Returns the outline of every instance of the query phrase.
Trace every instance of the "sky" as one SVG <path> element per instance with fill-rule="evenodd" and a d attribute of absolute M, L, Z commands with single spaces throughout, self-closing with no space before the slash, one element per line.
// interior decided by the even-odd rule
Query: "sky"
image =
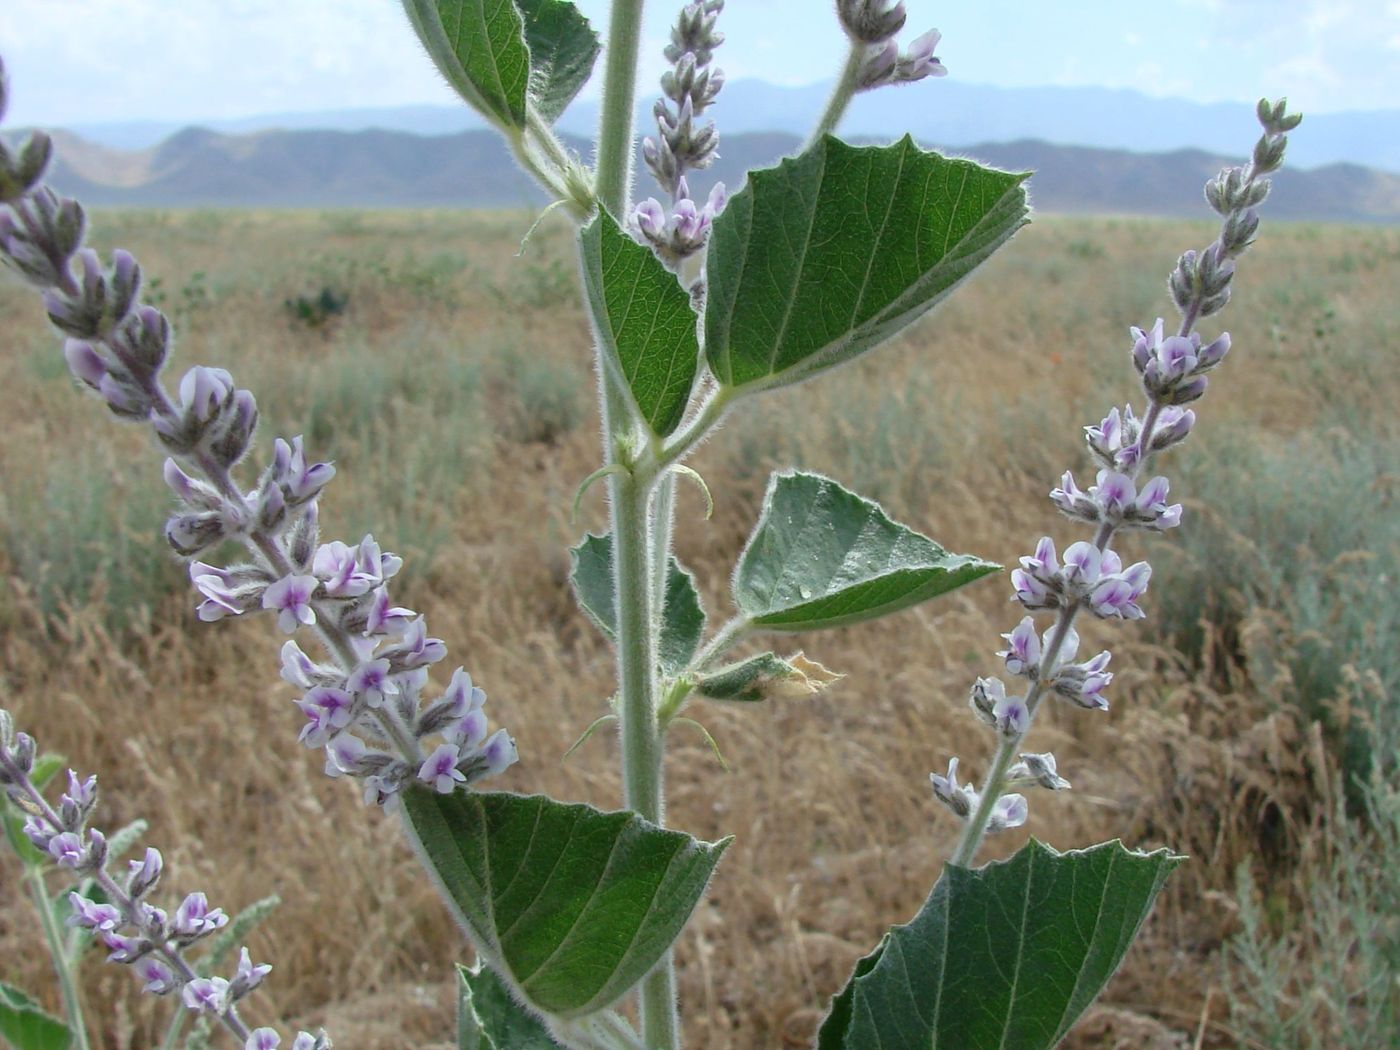
<path fill-rule="evenodd" d="M 0 50 L 11 72 L 10 125 L 213 120 L 273 113 L 451 103 L 453 98 L 423 56 L 396 0 L 0 0 Z M 940 0 L 905 0 L 910 14 L 906 38 L 936 26 L 944 35 L 938 53 L 954 78 L 1004 87 L 1063 85 L 1115 87 L 1200 101 L 1253 101 L 1262 95 L 1288 95 L 1294 109 L 1306 112 L 1400 108 L 1400 0 Z M 794 86 L 826 80 L 843 56 L 844 44 L 828 0 L 730 0 L 721 20 L 728 37 L 717 61 L 730 78 L 753 77 Z M 644 73 L 647 83 L 660 73 L 668 23 L 680 3 L 652 1 L 647 8 Z M 600 29 L 606 26 L 608 0 L 575 0 Z"/>

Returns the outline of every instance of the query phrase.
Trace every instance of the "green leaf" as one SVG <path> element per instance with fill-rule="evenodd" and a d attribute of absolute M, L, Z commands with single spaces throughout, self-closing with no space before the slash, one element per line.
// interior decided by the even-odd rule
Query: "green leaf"
<path fill-rule="evenodd" d="M 66 1050 L 71 1041 L 71 1033 L 65 1024 L 49 1015 L 18 989 L 0 981 L 0 1040 L 7 1042 L 16 1050 Z"/>
<path fill-rule="evenodd" d="M 659 641 L 658 663 L 663 674 L 672 675 L 687 666 L 697 650 L 705 624 L 705 616 L 693 577 L 673 556 L 669 562 L 662 628 Z M 616 604 L 613 579 L 613 547 L 610 535 L 588 534 L 578 546 L 570 549 L 573 561 L 572 582 L 578 602 L 589 618 L 609 640 L 615 640 L 617 633 Z"/>
<path fill-rule="evenodd" d="M 927 538 L 890 520 L 877 504 L 850 492 L 826 477 L 800 472 L 774 474 L 766 495 L 762 515 L 735 569 L 734 594 L 740 611 L 756 626 L 771 630 L 797 631 L 832 627 L 884 616 L 955 589 L 1001 568 L 971 556 L 950 554 Z"/>
<path fill-rule="evenodd" d="M 1023 174 L 1005 173 L 919 149 L 909 136 L 889 147 L 854 147 L 828 136 L 799 156 L 755 173 L 715 221 L 708 251 L 705 323 L 707 358 L 714 373 L 725 385 L 773 387 L 800 381 L 867 351 L 928 311 L 1028 220 Z"/>
<path fill-rule="evenodd" d="M 548 124 L 554 123 L 590 78 L 597 57 L 601 50 L 601 43 L 586 17 L 569 0 L 515 0 L 524 20 L 524 31 L 530 54 L 530 93 L 537 110 Z"/>
<path fill-rule="evenodd" d="M 462 791 L 445 796 L 415 786 L 401 794 L 406 828 L 448 903 L 486 962 L 534 1008 L 563 1019 L 587 1016 L 617 1000 L 654 967 L 685 926 L 728 842 L 703 843 L 679 831 L 660 829 L 630 812 L 604 813 L 586 805 L 561 803 L 544 797 Z"/>
<path fill-rule="evenodd" d="M 458 965 L 459 988 L 458 1013 L 458 1050 L 564 1050 L 551 1036 L 543 1023 L 513 999 L 507 986 L 489 967 L 480 966 L 476 972 Z"/>
<path fill-rule="evenodd" d="M 403 0 L 403 6 L 418 36 L 439 71 L 466 102 L 503 128 L 521 129 L 526 125 L 527 99 L 531 73 L 523 19 L 513 0 Z"/>
<path fill-rule="evenodd" d="M 48 856 L 36 848 L 23 833 L 24 812 L 0 793 L 0 820 L 7 840 L 19 859 L 28 867 L 42 867 L 49 862 Z M 29 774 L 30 781 L 41 791 L 50 783 L 63 767 L 66 760 L 60 755 L 46 753 L 37 757 Z"/>
<path fill-rule="evenodd" d="M 859 962 L 850 981 L 835 1000 L 818 1036 L 818 1050 L 932 1050 L 1049 1050 L 1057 1045 L 1116 970 L 1168 875 L 1184 859 L 1162 850 L 1147 854 L 1127 850 L 1117 841 L 1063 854 L 1033 840 L 1011 859 L 974 870 L 949 865 L 916 917 L 908 924 L 891 928 L 874 952 Z"/>
<path fill-rule="evenodd" d="M 597 335 L 605 350 L 604 363 L 631 393 L 640 415 L 659 437 L 669 434 L 680 424 L 697 374 L 699 349 L 696 316 L 688 293 L 651 250 L 630 238 L 604 210 L 580 233 L 585 289 L 599 327 Z"/>
<path fill-rule="evenodd" d="M 784 660 L 771 652 L 767 652 L 698 677 L 695 684 L 695 692 L 709 699 L 737 702 L 759 702 L 771 699 L 804 699 L 815 695 L 843 677 L 808 659 L 800 652 Z"/>

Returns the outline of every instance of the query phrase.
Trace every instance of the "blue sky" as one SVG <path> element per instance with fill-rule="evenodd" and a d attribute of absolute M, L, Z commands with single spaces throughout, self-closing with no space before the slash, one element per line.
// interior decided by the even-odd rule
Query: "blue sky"
<path fill-rule="evenodd" d="M 0 47 L 14 80 L 11 123 L 47 124 L 215 119 L 281 112 L 452 101 L 422 57 L 395 0 L 4 0 L 0 5 Z M 1244 101 L 1284 94 L 1302 111 L 1400 108 L 1400 0 L 940 0 L 908 0 L 910 36 L 934 26 L 944 33 L 939 53 L 952 75 L 969 82 L 1006 86 L 1095 85 L 1205 101 Z M 731 0 L 723 18 L 729 38 L 718 62 L 731 77 L 756 77 L 795 85 L 823 80 L 839 60 L 843 46 L 827 0 Z M 678 0 L 648 4 L 648 82 L 661 68 L 659 51 Z M 606 23 L 607 0 L 576 0 L 598 26 Z"/>

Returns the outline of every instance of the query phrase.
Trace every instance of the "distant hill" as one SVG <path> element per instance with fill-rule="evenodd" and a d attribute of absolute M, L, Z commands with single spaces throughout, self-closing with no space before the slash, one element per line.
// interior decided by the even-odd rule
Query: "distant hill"
<path fill-rule="evenodd" d="M 184 129 L 147 151 L 120 151 L 61 132 L 52 182 L 90 205 L 282 207 L 449 207 L 486 208 L 540 206 L 545 199 L 516 168 L 494 132 L 474 131 L 432 137 L 380 130 L 352 132 L 315 130 L 229 135 L 203 129 Z M 1062 146 L 1028 139 L 952 150 L 1007 170 L 1035 170 L 1031 193 L 1036 206 L 1044 211 L 1204 217 L 1200 185 L 1230 160 L 1195 149 L 1156 154 Z M 1333 165 L 1308 171 L 1286 169 L 1277 176 L 1278 193 L 1270 200 L 1270 212 L 1280 218 L 1364 222 L 1400 222 L 1400 176 L 1351 165 Z M 717 179 L 736 189 L 749 168 L 767 166 L 798 148 L 800 139 L 787 133 L 750 133 L 725 136 L 717 165 L 692 181 L 698 197 Z M 571 139 L 568 144 L 582 152 L 585 142 Z"/>
<path fill-rule="evenodd" d="M 1248 148 L 1258 133 L 1251 106 L 1238 103 L 1203 104 L 1177 99 L 1150 97 L 1135 91 L 1085 87 L 1000 88 L 950 79 L 864 94 L 855 99 L 841 130 L 849 136 L 888 136 L 894 129 L 909 130 L 918 139 L 960 148 L 979 143 L 1037 139 L 1057 144 L 1147 152 L 1166 152 L 1191 148 L 1229 155 Z M 1305 115 L 1305 128 L 1290 143 L 1290 165 L 1298 169 L 1344 162 L 1400 173 L 1400 109 Z M 409 106 L 393 108 L 272 114 L 206 123 L 213 130 L 233 135 L 272 130 L 386 130 L 436 136 L 486 128 L 482 120 L 464 106 Z M 778 132 L 800 135 L 813 124 L 827 97 L 828 85 L 782 87 L 752 78 L 727 83 L 715 112 L 723 133 Z M 180 130 L 180 126 L 153 122 L 77 126 L 71 130 L 89 141 L 125 149 L 148 149 Z M 559 126 L 566 132 L 590 138 L 597 121 L 597 103 L 583 100 L 566 112 Z M 644 91 L 638 116 L 647 123 L 651 102 Z"/>

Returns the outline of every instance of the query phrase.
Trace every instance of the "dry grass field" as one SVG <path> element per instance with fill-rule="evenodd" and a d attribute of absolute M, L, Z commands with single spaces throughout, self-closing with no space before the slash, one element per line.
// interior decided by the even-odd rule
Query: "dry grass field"
<path fill-rule="evenodd" d="M 992 843 L 1008 854 L 1031 834 L 1064 849 L 1112 837 L 1189 853 L 1105 998 L 1070 1041 L 1076 1047 L 1394 1046 L 1400 966 L 1395 808 L 1400 562 L 1400 229 L 1267 224 L 1223 319 L 1235 346 L 1202 406 L 1199 433 L 1167 468 L 1189 517 L 1179 533 L 1130 547 L 1157 565 L 1145 622 L 1087 637 L 1115 649 L 1111 712 L 1102 717 L 1055 709 L 1038 731 L 1076 790 L 1033 799 L 1030 825 Z M 356 539 L 367 529 L 408 562 L 395 597 L 427 612 L 433 631 L 490 695 L 488 713 L 515 733 L 523 759 L 501 786 L 617 806 L 616 742 L 599 733 L 566 762 L 560 756 L 603 708 L 613 680 L 610 650 L 572 606 L 565 548 L 606 516 L 600 487 L 571 524 L 569 502 L 599 456 L 589 342 L 576 296 L 568 230 L 548 223 L 517 257 L 523 214 L 117 212 L 93 218 L 97 246 L 132 248 L 181 332 L 174 365 L 221 364 L 260 398 L 262 441 L 298 433 L 341 468 L 323 503 L 324 536 Z M 326 1026 L 346 1050 L 444 1047 L 452 1029 L 451 965 L 470 954 L 397 832 L 295 742 L 301 720 L 277 671 L 280 636 L 268 619 L 205 625 L 158 531 L 168 504 L 153 443 L 76 390 L 34 296 L 8 279 L 0 284 L 0 685 L 17 722 L 80 770 L 100 773 L 105 828 L 144 816 L 167 861 L 167 891 L 202 889 L 230 912 L 272 892 L 284 903 L 251 937 L 255 956 L 277 967 L 249 1008 L 254 1021 Z M 848 677 L 819 699 L 754 708 L 696 707 L 730 763 L 724 773 L 699 735 L 676 728 L 669 763 L 669 821 L 700 837 L 737 836 L 678 951 L 690 1046 L 724 1050 L 804 1047 L 854 960 L 922 901 L 954 843 L 956 826 L 931 798 L 926 775 L 955 752 L 979 775 L 990 747 L 964 700 L 1016 618 L 1004 574 L 893 619 L 799 639 L 809 655 Z M 858 365 L 753 405 L 701 450 L 695 462 L 717 498 L 712 521 L 693 487 L 681 486 L 677 552 L 698 573 L 712 615 L 726 612 L 725 585 L 771 470 L 794 463 L 833 475 L 949 547 L 1011 564 L 1043 534 L 1074 535 L 1044 497 L 1063 468 L 1087 469 L 1079 428 L 1134 394 L 1126 328 L 1167 312 L 1165 276 L 1179 251 L 1210 239 L 1208 223 L 1041 218 L 934 315 Z M 152 1048 L 167 1009 L 94 951 L 83 974 L 104 1050 Z M 0 858 L 0 968 L 7 979 L 58 1005 L 11 857 Z M 1369 795 L 1337 785 L 1369 770 L 1381 783 Z M 1351 1041 L 1376 1016 L 1380 1041 Z"/>

